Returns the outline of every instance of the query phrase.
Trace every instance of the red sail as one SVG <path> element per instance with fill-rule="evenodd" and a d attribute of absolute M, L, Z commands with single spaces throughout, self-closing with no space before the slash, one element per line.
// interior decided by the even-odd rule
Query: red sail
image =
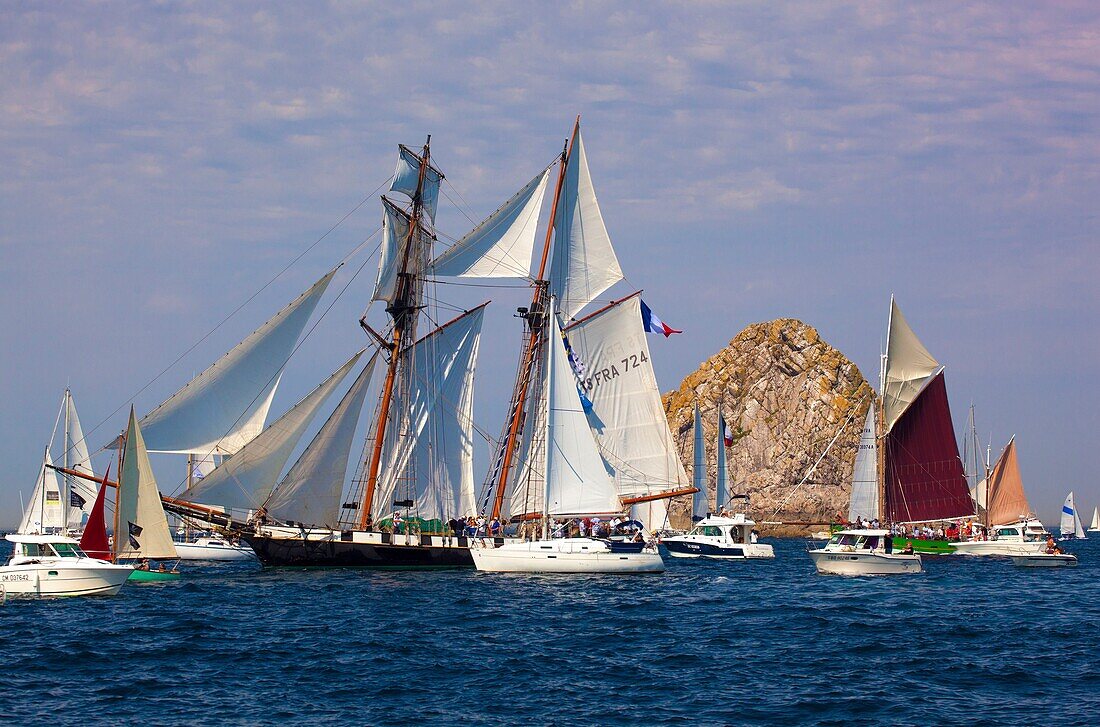
<path fill-rule="evenodd" d="M 107 488 L 107 474 L 105 473 L 103 483 L 100 488 L 79 543 L 82 550 L 90 557 L 111 560 L 111 553 L 105 524 L 104 509 L 104 501 Z"/>
<path fill-rule="evenodd" d="M 886 437 L 886 482 L 887 518 L 893 522 L 918 522 L 971 516 L 974 510 L 957 447 L 942 370 L 929 383 L 897 421 Z"/>

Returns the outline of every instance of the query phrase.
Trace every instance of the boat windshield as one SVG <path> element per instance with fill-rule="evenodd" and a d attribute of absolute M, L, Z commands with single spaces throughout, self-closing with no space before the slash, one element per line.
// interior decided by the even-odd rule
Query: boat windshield
<path fill-rule="evenodd" d="M 1010 536 L 1018 536 L 1019 534 L 1018 530 L 1014 528 L 1001 528 L 996 531 L 997 536 L 1001 537 Z"/>
<path fill-rule="evenodd" d="M 721 536 L 721 531 L 719 527 L 715 526 L 697 526 L 688 534 L 695 535 L 699 535 L 715 537 Z"/>
<path fill-rule="evenodd" d="M 87 557 L 81 549 L 77 545 L 69 543 L 53 543 L 52 546 L 61 558 L 74 558 Z"/>
<path fill-rule="evenodd" d="M 834 535 L 830 541 L 830 544 L 846 546 L 855 546 L 860 537 L 852 534 L 840 534 L 838 535 Z"/>
<path fill-rule="evenodd" d="M 56 557 L 56 553 L 51 548 L 49 544 L 43 543 L 33 543 L 29 542 L 22 544 L 23 555 L 29 557 Z"/>

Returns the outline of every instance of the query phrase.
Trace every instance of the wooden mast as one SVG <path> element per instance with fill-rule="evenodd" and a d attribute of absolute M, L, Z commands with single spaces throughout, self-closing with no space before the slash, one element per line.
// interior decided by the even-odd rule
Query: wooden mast
<path fill-rule="evenodd" d="M 397 276 L 397 287 L 394 301 L 387 309 L 394 321 L 392 339 L 388 344 L 390 359 L 383 387 L 378 416 L 374 429 L 374 440 L 362 502 L 360 507 L 359 528 L 365 529 L 372 510 L 384 442 L 403 340 L 412 319 L 409 314 L 417 310 L 420 302 L 415 300 L 415 278 L 421 271 L 408 271 L 410 255 L 419 240 L 423 185 L 430 160 L 430 134 L 420 155 L 417 185 L 402 259 L 401 269 Z"/>
<path fill-rule="evenodd" d="M 513 457 L 525 418 L 525 406 L 537 355 L 543 343 L 546 326 L 546 316 L 554 313 L 547 309 L 549 302 L 549 281 L 544 277 L 562 189 L 569 158 L 579 130 L 580 115 L 578 115 L 571 138 L 560 159 L 559 173 L 538 271 L 534 285 L 534 291 L 531 306 L 525 318 L 530 329 L 530 335 L 517 376 L 519 378 L 511 404 L 508 431 L 504 443 L 497 480 L 491 518 L 496 519 L 500 517 Z"/>

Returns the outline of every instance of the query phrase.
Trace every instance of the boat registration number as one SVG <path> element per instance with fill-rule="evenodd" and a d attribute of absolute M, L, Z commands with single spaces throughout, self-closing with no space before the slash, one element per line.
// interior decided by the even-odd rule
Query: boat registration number
<path fill-rule="evenodd" d="M 0 582 L 30 581 L 30 575 L 25 573 L 18 573 L 16 574 L 3 574 L 0 578 Z"/>

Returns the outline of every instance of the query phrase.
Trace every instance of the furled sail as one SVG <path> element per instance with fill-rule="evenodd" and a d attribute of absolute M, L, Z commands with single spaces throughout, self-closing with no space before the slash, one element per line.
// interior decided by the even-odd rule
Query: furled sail
<path fill-rule="evenodd" d="M 545 472 L 547 492 L 547 514 L 554 516 L 571 516 L 615 513 L 623 509 L 617 491 L 597 448 L 576 385 L 576 380 L 565 349 L 562 334 L 556 316 L 551 315 L 548 346 L 548 386 Z"/>
<path fill-rule="evenodd" d="M 884 430 L 888 433 L 930 380 L 941 368 L 939 363 L 922 344 L 908 324 L 892 297 L 883 385 Z"/>
<path fill-rule="evenodd" d="M 724 417 L 720 408 L 718 415 L 718 426 L 716 439 L 717 457 L 716 486 L 716 499 L 715 510 L 720 513 L 728 506 L 730 499 L 728 480 L 728 473 L 725 442 L 726 428 Z"/>
<path fill-rule="evenodd" d="M 1074 493 L 1071 491 L 1064 502 L 1061 513 L 1060 524 L 1060 531 L 1061 535 L 1072 535 L 1079 539 L 1084 539 L 1086 536 L 1074 504 Z"/>
<path fill-rule="evenodd" d="M 919 522 L 973 516 L 974 508 L 959 455 L 942 371 L 939 371 L 912 400 L 885 439 L 887 517 L 890 522 Z"/>
<path fill-rule="evenodd" d="M 295 300 L 140 421 L 151 451 L 206 454 L 233 454 L 262 431 L 281 374 L 303 329 L 336 271 L 332 270 Z"/>
<path fill-rule="evenodd" d="M 24 534 L 43 533 L 62 529 L 64 525 L 62 515 L 60 489 L 56 472 L 52 467 L 53 462 L 47 448 L 34 490 L 22 518 L 18 532 Z"/>
<path fill-rule="evenodd" d="M 394 509 L 395 501 L 413 500 L 412 514 L 425 519 L 444 519 L 475 512 L 473 469 L 473 383 L 484 311 L 484 304 L 428 334 L 401 355 L 408 357 L 411 379 L 408 392 L 395 392 L 392 409 L 406 417 L 407 427 L 391 438 L 387 463 L 380 479 L 374 509 L 376 519 L 381 519 Z"/>
<path fill-rule="evenodd" d="M 613 471 L 617 489 L 623 498 L 686 489 L 689 481 L 669 429 L 651 360 L 648 338 L 642 326 L 640 296 L 636 294 L 565 329 L 574 368 L 582 389 L 591 405 L 589 416 L 601 454 Z"/>
<path fill-rule="evenodd" d="M 384 210 L 382 239 L 378 273 L 372 301 L 384 300 L 388 303 L 392 303 L 397 293 L 398 278 L 408 240 L 410 220 L 408 214 L 383 197 L 382 199 Z"/>
<path fill-rule="evenodd" d="M 94 477 L 89 453 L 71 392 L 67 388 L 64 397 L 66 431 L 64 441 L 66 451 L 62 461 L 64 466 Z M 90 513 L 97 495 L 97 489 L 93 482 L 69 475 L 62 475 L 65 483 L 65 490 L 68 494 L 68 513 L 66 527 L 75 530 L 81 528 L 85 514 Z"/>
<path fill-rule="evenodd" d="M 513 197 L 460 240 L 433 261 L 431 271 L 434 275 L 481 278 L 529 278 L 539 215 L 547 185 L 549 173 L 548 169 L 540 173 Z"/>
<path fill-rule="evenodd" d="M 293 451 L 318 410 L 340 384 L 362 355 L 361 350 L 325 381 L 243 447 L 236 454 L 180 495 L 180 499 L 234 509 L 254 509 L 266 500 Z"/>
<path fill-rule="evenodd" d="M 704 519 L 710 512 L 707 489 L 707 479 L 705 463 L 705 456 L 704 435 L 699 407 L 696 402 L 694 413 L 693 464 L 693 485 L 697 491 L 693 494 L 692 503 L 692 521 Z"/>
<path fill-rule="evenodd" d="M 565 320 L 569 320 L 607 289 L 624 278 L 605 226 L 592 183 L 579 126 L 567 166 L 559 204 L 558 216 L 555 222 L 556 233 L 550 272 L 551 289 L 558 300 L 559 311 Z"/>
<path fill-rule="evenodd" d="M 867 520 L 873 520 L 880 517 L 880 510 L 877 466 L 878 457 L 876 439 L 875 407 L 871 405 L 868 409 L 863 430 L 858 444 L 852 476 L 850 504 L 848 518 L 853 522 L 860 518 Z"/>
<path fill-rule="evenodd" d="M 417 189 L 421 157 L 404 145 L 399 145 L 399 157 L 390 190 L 402 193 L 413 199 Z M 421 192 L 421 201 L 434 223 L 438 203 L 439 187 L 444 175 L 437 169 L 428 164 L 425 171 L 424 183 Z"/>
<path fill-rule="evenodd" d="M 126 437 L 122 468 L 118 485 L 117 519 L 118 527 L 114 535 L 114 550 L 117 558 L 146 558 L 165 559 L 177 557 L 148 455 L 142 432 L 132 408 Z"/>
<path fill-rule="evenodd" d="M 1018 464 L 1014 436 L 1009 442 L 993 467 L 986 490 L 988 494 L 987 518 L 990 525 L 1000 525 L 1014 523 L 1029 516 L 1032 511 L 1024 490 Z"/>
<path fill-rule="evenodd" d="M 264 505 L 269 514 L 281 520 L 290 520 L 316 525 L 337 525 L 340 513 L 340 497 L 343 487 L 354 436 L 377 358 L 377 353 L 368 362 L 333 412 Z"/>

